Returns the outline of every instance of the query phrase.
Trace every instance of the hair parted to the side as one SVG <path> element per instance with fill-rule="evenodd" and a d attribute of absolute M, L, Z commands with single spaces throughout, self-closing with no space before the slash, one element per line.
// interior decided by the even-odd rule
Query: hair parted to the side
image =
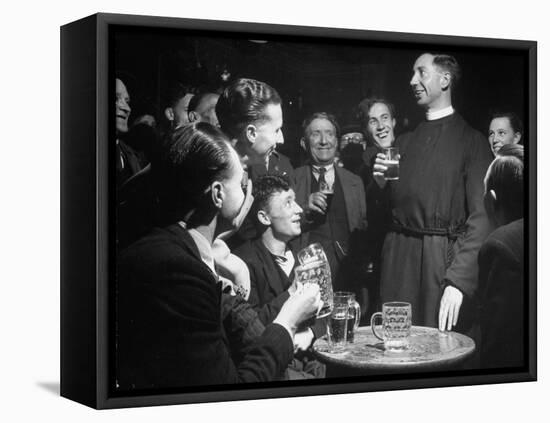
<path fill-rule="evenodd" d="M 266 83 L 252 79 L 242 78 L 236 80 L 232 84 L 225 88 L 216 105 L 216 115 L 223 131 L 232 139 L 238 139 L 247 125 L 254 123 L 260 123 L 266 118 L 265 111 L 266 107 L 271 104 L 277 105 L 281 104 L 281 98 L 275 89 Z"/>
<path fill-rule="evenodd" d="M 451 85 L 454 89 L 462 77 L 462 71 L 460 66 L 458 62 L 455 57 L 447 54 L 439 54 L 435 53 L 437 54 L 433 54 L 433 64 L 443 71 L 449 72 L 451 76 Z"/>
<path fill-rule="evenodd" d="M 171 218 L 182 220 L 187 211 L 199 207 L 208 187 L 212 182 L 226 178 L 232 164 L 230 157 L 231 146 L 228 139 L 222 131 L 208 123 L 202 122 L 197 122 L 185 125 L 175 130 L 163 141 L 158 157 L 158 161 L 152 165 L 161 208 L 164 216 L 168 213 Z"/>
<path fill-rule="evenodd" d="M 340 136 L 340 127 L 337 121 L 335 116 L 329 113 L 325 112 L 315 112 L 309 116 L 304 120 L 302 124 L 303 136 L 305 138 L 308 136 L 307 132 L 311 123 L 316 119 L 323 119 L 328 120 L 332 124 L 334 128 L 336 133 L 336 137 L 339 138 Z"/>
<path fill-rule="evenodd" d="M 489 168 L 486 180 L 486 188 L 487 192 L 493 190 L 496 195 L 496 202 L 499 209 L 507 216 L 510 221 L 520 219 L 524 214 L 524 165 L 522 160 L 512 155 L 506 156 L 497 156 L 491 164 Z"/>

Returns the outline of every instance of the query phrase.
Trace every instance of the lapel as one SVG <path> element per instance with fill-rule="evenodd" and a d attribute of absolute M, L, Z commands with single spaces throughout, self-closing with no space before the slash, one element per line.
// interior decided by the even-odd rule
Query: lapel
<path fill-rule="evenodd" d="M 177 223 L 168 226 L 163 229 L 172 234 L 175 238 L 177 243 L 189 254 L 193 256 L 196 260 L 200 262 L 201 267 L 210 275 L 214 283 L 218 285 L 219 281 L 217 277 L 212 271 L 202 260 L 197 246 L 195 242 L 187 230 L 182 227 Z"/>
<path fill-rule="evenodd" d="M 348 224 L 350 232 L 356 227 L 355 223 L 358 220 L 356 215 L 359 211 L 359 207 L 357 201 L 358 190 L 356 188 L 357 183 L 354 179 L 350 177 L 344 170 L 339 167 L 335 165 L 334 167 L 337 177 L 340 182 L 341 187 L 343 192 L 346 209 Z"/>
<path fill-rule="evenodd" d="M 264 245 L 260 237 L 254 241 L 255 247 L 260 263 L 264 278 L 277 295 L 281 294 L 286 289 L 283 282 L 284 282 L 281 278 L 281 272 L 279 268 L 268 249 Z"/>

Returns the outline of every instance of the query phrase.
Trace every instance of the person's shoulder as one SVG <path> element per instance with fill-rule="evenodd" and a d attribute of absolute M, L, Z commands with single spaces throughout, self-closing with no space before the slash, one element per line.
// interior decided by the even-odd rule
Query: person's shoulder
<path fill-rule="evenodd" d="M 505 255 L 514 260 L 521 262 L 523 261 L 524 241 L 524 219 L 519 219 L 504 225 L 503 225 L 493 231 L 487 238 L 482 248 L 484 254 L 492 253 L 496 254 Z"/>
<path fill-rule="evenodd" d="M 362 179 L 357 175 L 350 171 L 342 167 L 337 167 L 335 166 L 336 171 L 341 179 L 351 182 L 354 184 L 362 183 Z"/>
<path fill-rule="evenodd" d="M 132 263 L 139 267 L 143 267 L 152 266 L 156 263 L 163 263 L 180 260 L 183 262 L 187 257 L 192 255 L 193 241 L 189 234 L 183 229 L 176 228 L 175 225 L 164 227 L 154 227 L 144 236 L 122 250 L 119 255 L 119 260 L 121 264 L 125 264 Z"/>
<path fill-rule="evenodd" d="M 258 239 L 247 240 L 232 252 L 248 264 L 250 262 L 258 260 L 258 255 L 262 247 L 261 238 L 256 238 Z"/>

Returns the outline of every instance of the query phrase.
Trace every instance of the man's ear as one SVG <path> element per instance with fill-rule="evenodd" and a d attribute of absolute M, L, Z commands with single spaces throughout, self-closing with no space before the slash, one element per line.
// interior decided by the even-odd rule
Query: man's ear
<path fill-rule="evenodd" d="M 250 143 L 254 143 L 256 139 L 257 135 L 257 129 L 255 125 L 251 124 L 249 124 L 245 129 L 246 136 L 248 140 Z"/>
<path fill-rule="evenodd" d="M 190 111 L 189 113 L 188 111 L 188 116 L 190 123 L 192 123 L 199 120 L 199 115 L 194 111 Z"/>
<path fill-rule="evenodd" d="M 514 135 L 514 136 L 513 140 L 514 144 L 518 144 L 520 141 L 522 137 L 522 134 L 520 132 L 516 132 Z"/>
<path fill-rule="evenodd" d="M 308 150 L 307 151 L 306 141 L 304 137 L 303 136 L 300 140 L 300 146 L 301 146 L 303 150 L 307 152 Z"/>
<path fill-rule="evenodd" d="M 260 223 L 266 226 L 270 226 L 271 224 L 271 220 L 267 213 L 263 210 L 258 210 L 257 215 L 257 217 Z"/>
<path fill-rule="evenodd" d="M 174 112 L 172 108 L 173 107 L 166 107 L 164 111 L 165 116 L 169 121 L 173 121 L 174 119 Z"/>
<path fill-rule="evenodd" d="M 442 72 L 440 78 L 440 82 L 442 90 L 446 90 L 450 87 L 451 81 L 451 76 L 450 72 Z"/>
<path fill-rule="evenodd" d="M 211 196 L 212 202 L 217 209 L 221 209 L 225 196 L 221 182 L 217 181 L 216 181 L 211 184 L 210 188 L 211 192 Z"/>

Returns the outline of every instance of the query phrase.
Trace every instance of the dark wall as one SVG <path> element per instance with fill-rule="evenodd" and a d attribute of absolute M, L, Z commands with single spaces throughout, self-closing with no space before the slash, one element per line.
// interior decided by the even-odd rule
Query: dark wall
<path fill-rule="evenodd" d="M 305 116 L 314 111 L 328 111 L 334 113 L 342 124 L 349 123 L 354 114 L 354 108 L 360 100 L 368 96 L 380 96 L 388 98 L 396 107 L 399 133 L 414 128 L 423 117 L 423 112 L 415 103 L 409 87 L 413 63 L 422 52 L 435 51 L 432 46 L 388 43 L 348 42 L 278 37 L 263 43 L 253 42 L 245 38 L 212 36 L 186 31 L 171 31 L 136 28 L 122 28 L 117 30 L 115 40 L 116 69 L 124 71 L 128 78 L 134 117 L 145 112 L 155 114 L 158 119 L 165 106 L 165 94 L 173 80 L 211 90 L 221 90 L 226 83 L 218 77 L 225 68 L 231 72 L 231 78 L 248 77 L 265 81 L 276 88 L 284 99 L 285 144 L 281 149 L 293 158 L 297 157 L 301 132 L 300 125 Z M 463 78 L 454 93 L 454 106 L 472 126 L 486 134 L 491 112 L 499 110 L 516 112 L 525 123 L 527 119 L 526 92 L 526 56 L 516 51 L 473 48 L 468 49 L 448 48 L 441 52 L 453 54 L 462 66 Z M 529 140 L 526 133 L 523 140 Z"/>

